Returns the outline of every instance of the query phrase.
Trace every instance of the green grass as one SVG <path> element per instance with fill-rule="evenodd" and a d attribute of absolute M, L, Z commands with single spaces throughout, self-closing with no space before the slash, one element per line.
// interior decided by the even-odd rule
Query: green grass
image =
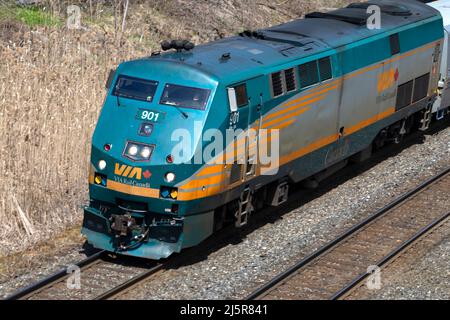
<path fill-rule="evenodd" d="M 44 11 L 38 7 L 32 6 L 26 6 L 6 5 L 2 5 L 0 8 L 0 20 L 11 20 L 20 22 L 31 27 L 40 26 L 60 26 L 62 22 L 58 17 L 56 17 L 49 13 Z"/>

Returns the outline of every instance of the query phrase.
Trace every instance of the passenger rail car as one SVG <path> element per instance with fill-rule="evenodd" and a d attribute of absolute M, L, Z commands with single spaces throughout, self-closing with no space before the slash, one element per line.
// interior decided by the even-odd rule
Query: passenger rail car
<path fill-rule="evenodd" d="M 311 13 L 302 19 L 254 32 L 246 31 L 239 35 L 195 47 L 186 41 L 164 42 L 163 49 L 177 49 L 141 59 L 122 63 L 109 79 L 108 93 L 93 136 L 90 175 L 90 204 L 85 208 L 82 232 L 95 247 L 122 254 L 155 259 L 165 258 L 173 253 L 198 244 L 231 220 L 238 228 L 246 224 L 251 213 L 265 205 L 278 206 L 287 199 L 289 184 L 301 182 L 313 186 L 351 160 L 361 161 L 371 156 L 372 149 L 391 141 L 399 142 L 404 135 L 415 129 L 426 130 L 435 114 L 433 108 L 439 88 L 441 55 L 444 37 L 442 18 L 438 11 L 420 2 L 375 0 L 368 3 L 356 3 L 342 9 L 326 13 Z M 194 161 L 212 142 L 204 138 L 213 129 L 226 136 L 231 129 L 245 133 L 212 153 L 213 159 Z M 252 160 L 253 150 L 267 149 L 270 154 L 275 154 L 273 140 L 280 141 L 276 168 Z M 381 7 L 381 29 L 367 28 L 368 7 L 371 3 Z M 174 152 L 179 141 L 173 139 L 176 129 L 191 134 L 185 143 L 191 146 L 190 151 L 178 154 Z M 234 158 L 230 163 L 216 160 Z"/>

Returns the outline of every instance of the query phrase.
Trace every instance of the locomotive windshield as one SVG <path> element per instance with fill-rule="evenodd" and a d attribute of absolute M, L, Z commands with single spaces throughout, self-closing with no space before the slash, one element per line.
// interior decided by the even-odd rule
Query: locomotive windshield
<path fill-rule="evenodd" d="M 158 82 L 150 80 L 146 80 L 127 76 L 120 75 L 116 83 L 115 88 L 113 94 L 115 96 L 144 101 L 152 102 L 158 85 Z"/>
<path fill-rule="evenodd" d="M 182 86 L 171 84 L 166 84 L 163 94 L 160 101 L 160 104 L 169 105 L 179 107 L 204 110 L 206 106 L 210 94 L 210 90 L 190 87 Z"/>

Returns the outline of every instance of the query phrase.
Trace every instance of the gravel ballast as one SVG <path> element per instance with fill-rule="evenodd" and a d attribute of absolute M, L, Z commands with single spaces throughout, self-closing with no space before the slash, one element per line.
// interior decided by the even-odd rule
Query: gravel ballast
<path fill-rule="evenodd" d="M 424 143 L 414 144 L 395 155 L 375 165 L 358 175 L 343 182 L 327 192 L 320 193 L 309 202 L 258 228 L 245 235 L 239 242 L 233 242 L 226 245 L 193 263 L 166 272 L 160 277 L 154 278 L 145 285 L 138 286 L 124 298 L 137 299 L 223 299 L 227 298 L 242 299 L 253 290 L 290 266 L 299 259 L 310 253 L 348 228 L 368 216 L 375 210 L 383 206 L 396 197 L 409 190 L 448 166 L 450 162 L 450 127 L 434 134 L 427 135 Z M 14 288 L 29 284 L 32 279 L 36 280 L 62 266 L 75 261 L 80 248 L 75 243 L 66 253 L 56 250 L 58 254 L 49 258 L 49 265 L 40 262 L 31 271 L 25 270 L 15 278 L 0 284 L 0 291 L 3 295 Z"/>

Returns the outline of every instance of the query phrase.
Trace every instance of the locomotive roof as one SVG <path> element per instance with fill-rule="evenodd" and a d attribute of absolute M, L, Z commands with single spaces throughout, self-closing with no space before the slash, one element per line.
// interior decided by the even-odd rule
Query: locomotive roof
<path fill-rule="evenodd" d="M 201 45 L 188 52 L 173 52 L 150 58 L 150 60 L 176 61 L 180 68 L 183 64 L 200 70 L 217 78 L 230 80 L 241 78 L 244 70 L 248 73 L 250 68 L 256 74 L 261 72 L 260 68 L 270 68 L 302 58 L 341 47 L 353 42 L 393 30 L 400 27 L 440 15 L 438 11 L 431 7 L 418 1 L 404 0 L 391 1 L 387 0 L 376 0 L 363 3 L 356 3 L 344 8 L 326 13 L 315 13 L 307 15 L 305 19 L 300 19 L 276 26 L 260 30 L 252 34 L 231 37 Z M 381 9 L 381 29 L 369 30 L 366 26 L 367 16 L 367 6 L 371 4 L 379 5 Z M 229 58 L 222 55 L 229 53 Z"/>

